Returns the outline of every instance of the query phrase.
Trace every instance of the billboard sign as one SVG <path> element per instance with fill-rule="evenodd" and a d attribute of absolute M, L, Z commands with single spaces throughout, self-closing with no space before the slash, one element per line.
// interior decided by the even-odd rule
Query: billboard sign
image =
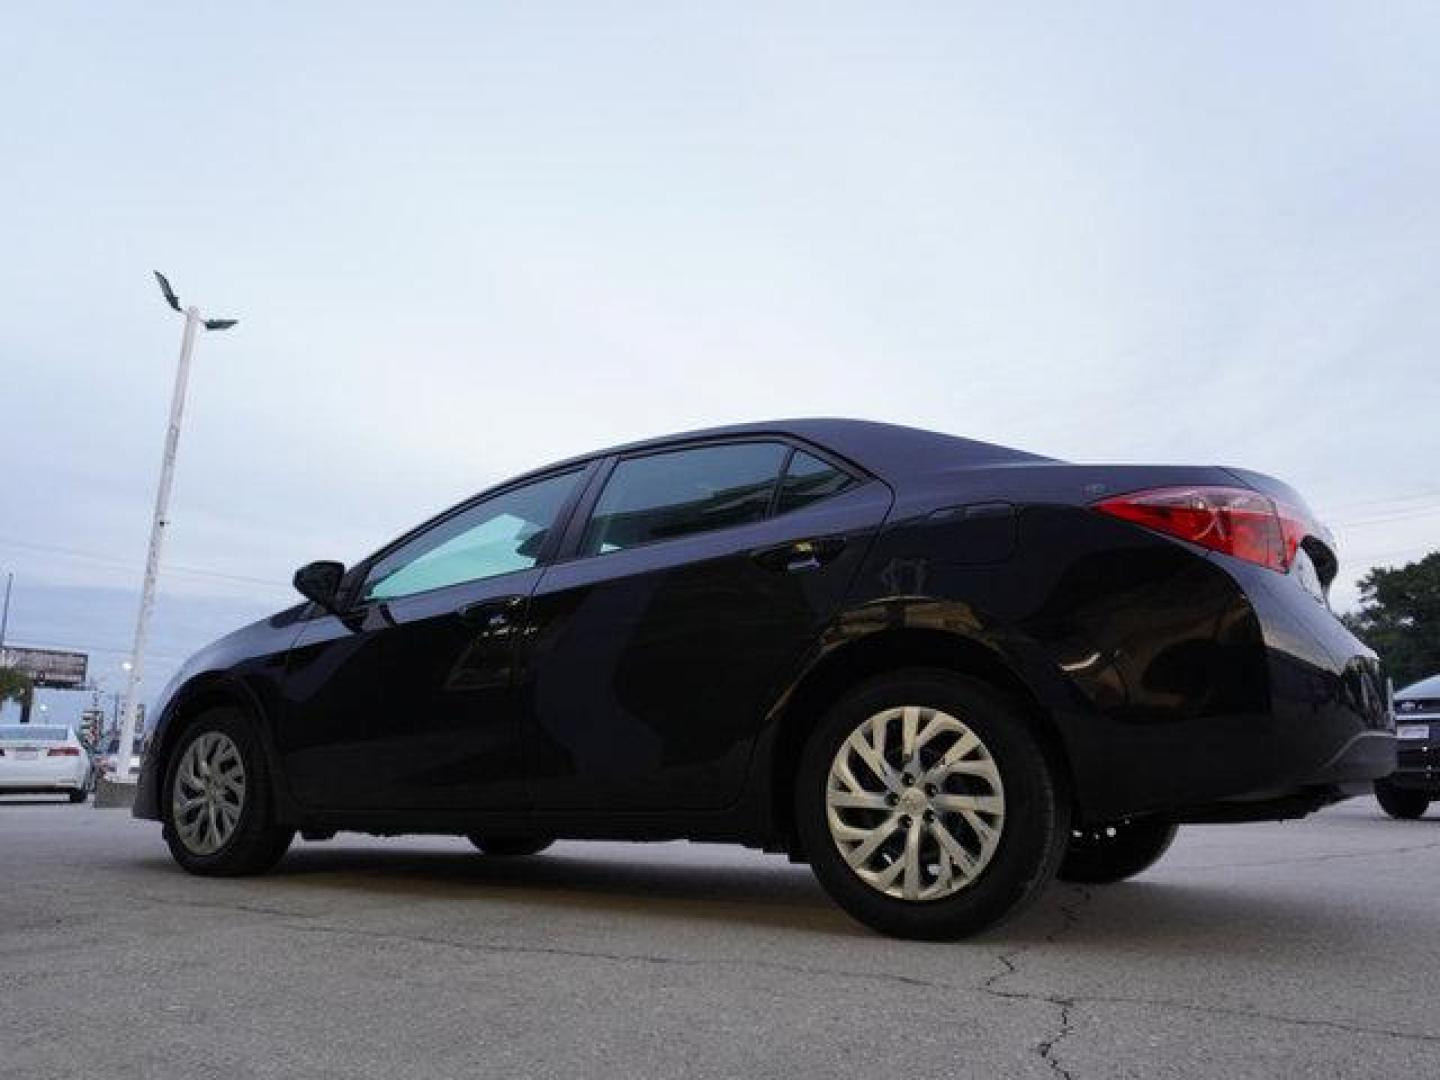
<path fill-rule="evenodd" d="M 28 676 L 37 688 L 78 689 L 85 687 L 89 654 L 75 652 L 7 646 L 0 650 L 0 667 L 11 667 Z"/>

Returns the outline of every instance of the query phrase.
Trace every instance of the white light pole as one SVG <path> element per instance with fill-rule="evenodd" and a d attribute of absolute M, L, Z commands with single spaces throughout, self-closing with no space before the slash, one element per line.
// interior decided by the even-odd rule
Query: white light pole
<path fill-rule="evenodd" d="M 112 779 L 127 783 L 133 782 L 129 767 L 135 728 L 139 688 L 143 677 L 145 649 L 152 610 L 165 531 L 168 524 L 168 509 L 193 348 L 198 329 L 202 326 L 207 330 L 225 330 L 236 324 L 234 319 L 203 319 L 195 305 L 183 309 L 167 279 L 158 270 L 155 274 L 166 300 L 174 310 L 185 315 L 185 321 L 156 498 L 145 571 L 130 660 L 125 666 L 128 676 L 120 729 L 120 737 L 115 774 Z"/>

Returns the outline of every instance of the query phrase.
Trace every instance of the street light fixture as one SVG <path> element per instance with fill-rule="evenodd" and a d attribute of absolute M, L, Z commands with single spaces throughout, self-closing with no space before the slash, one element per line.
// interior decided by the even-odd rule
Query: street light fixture
<path fill-rule="evenodd" d="M 234 327 L 238 319 L 204 319 L 196 306 L 181 307 L 179 299 L 165 276 L 156 270 L 155 275 L 165 300 L 172 308 L 185 316 L 185 320 L 152 524 L 145 573 L 130 660 L 124 667 L 129 672 L 120 732 L 121 761 L 125 761 L 134 738 L 138 691 L 143 677 L 144 653 L 152 611 L 165 530 L 168 524 L 168 509 L 191 360 L 197 329 L 202 326 L 207 330 L 220 331 Z M 132 782 L 128 769 L 117 769 L 115 779 L 125 782 Z"/>

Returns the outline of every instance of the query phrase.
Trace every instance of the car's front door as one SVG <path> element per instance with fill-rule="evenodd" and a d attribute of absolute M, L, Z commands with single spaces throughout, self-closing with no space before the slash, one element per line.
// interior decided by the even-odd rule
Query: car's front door
<path fill-rule="evenodd" d="M 892 499 L 888 487 L 781 440 L 712 444 L 620 458 L 583 510 L 558 561 L 545 570 L 531 601 L 521 682 L 533 797 L 536 808 L 702 808 L 726 805 L 738 795 L 756 733 L 776 689 L 837 607 Z"/>
<path fill-rule="evenodd" d="M 578 491 L 582 470 L 574 469 L 516 485 L 458 509 L 381 556 L 365 569 L 344 618 L 324 621 L 354 627 L 350 636 L 317 628 L 314 647 L 303 636 L 293 653 L 292 683 L 317 667 L 331 670 L 309 704 L 308 729 L 326 734 L 323 746 L 311 739 L 304 758 L 317 805 L 356 809 L 417 810 L 517 808 L 524 799 L 522 736 L 511 674 L 528 598 L 540 576 L 540 560 L 559 541 L 554 530 Z M 341 776 L 330 775 L 318 758 L 328 749 Z"/>

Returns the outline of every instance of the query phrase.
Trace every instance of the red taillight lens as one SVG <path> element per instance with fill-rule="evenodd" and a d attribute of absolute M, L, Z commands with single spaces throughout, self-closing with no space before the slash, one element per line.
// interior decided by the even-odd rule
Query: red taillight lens
<path fill-rule="evenodd" d="M 1220 552 L 1251 561 L 1282 573 L 1287 572 L 1309 528 L 1305 515 L 1250 489 L 1209 486 L 1164 488 L 1138 492 L 1103 500 L 1093 506 L 1099 511 Z"/>
<path fill-rule="evenodd" d="M 80 749 L 72 747 L 61 747 L 57 748 L 52 748 L 47 751 L 47 757 L 78 757 L 80 754 Z"/>

